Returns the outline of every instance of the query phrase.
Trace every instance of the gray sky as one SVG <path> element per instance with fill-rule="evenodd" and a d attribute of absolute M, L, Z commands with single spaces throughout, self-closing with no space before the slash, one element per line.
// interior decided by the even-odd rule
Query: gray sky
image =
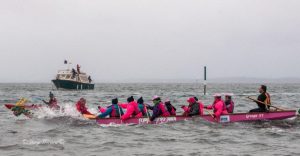
<path fill-rule="evenodd" d="M 225 77 L 252 77 L 265 78 L 300 77 L 300 1 L 295 0 L 147 0 L 28 0 L 0 0 L 0 67 L 1 73 L 0 82 L 49 82 L 55 75 L 58 69 L 63 68 L 63 60 L 68 59 L 75 63 L 80 63 L 83 70 L 90 74 L 97 82 L 134 79 L 193 79 L 202 78 L 203 66 L 208 65 L 210 78 Z"/>

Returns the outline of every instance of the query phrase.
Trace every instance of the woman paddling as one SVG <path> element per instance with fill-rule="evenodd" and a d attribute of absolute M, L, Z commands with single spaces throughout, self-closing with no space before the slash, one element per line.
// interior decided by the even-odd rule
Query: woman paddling
<path fill-rule="evenodd" d="M 234 111 L 234 105 L 235 105 L 232 99 L 232 94 L 227 93 L 226 95 L 225 93 L 225 102 L 226 108 L 228 112 L 229 113 L 233 113 Z"/>
<path fill-rule="evenodd" d="M 165 102 L 165 105 L 167 109 L 171 116 L 176 116 L 176 108 L 172 105 L 170 100 L 168 98 Z"/>
<path fill-rule="evenodd" d="M 189 104 L 188 108 L 187 106 L 183 106 L 181 107 L 184 111 L 183 117 L 184 116 L 190 116 L 203 115 L 203 104 L 197 99 L 199 98 L 194 97 L 190 97 L 187 101 Z"/>
<path fill-rule="evenodd" d="M 225 103 L 224 102 L 222 99 L 222 95 L 220 94 L 215 94 L 214 97 L 215 99 L 213 104 L 205 107 L 204 108 L 208 109 L 212 109 L 214 113 L 214 115 L 213 113 L 214 118 L 219 119 L 221 115 L 228 114 Z"/>
<path fill-rule="evenodd" d="M 154 121 L 156 118 L 161 116 L 166 117 L 170 116 L 170 114 L 167 109 L 163 102 L 162 102 L 160 97 L 158 96 L 154 96 L 152 100 L 154 105 L 155 106 L 148 106 L 150 105 L 146 106 L 151 110 L 153 110 L 153 113 L 150 119 L 150 121 Z"/>
<path fill-rule="evenodd" d="M 120 116 L 124 114 L 122 108 L 119 107 L 118 102 L 118 98 L 114 98 L 113 100 L 112 98 L 112 105 L 107 107 L 106 109 L 102 109 L 102 108 L 100 109 L 101 113 L 102 114 L 98 115 L 98 118 L 104 118 L 108 116 L 111 118 L 112 117 L 116 118 L 120 118 Z"/>
<path fill-rule="evenodd" d="M 149 114 L 147 115 L 147 111 L 148 113 L 146 105 L 144 103 L 143 97 L 140 97 L 137 101 L 139 109 L 142 113 L 145 118 L 145 116 L 149 116 Z"/>
<path fill-rule="evenodd" d="M 129 103 L 121 104 L 120 105 L 121 107 L 127 109 L 126 113 L 122 116 L 121 117 L 122 120 L 126 120 L 130 118 L 131 117 L 135 117 L 139 118 L 143 116 L 142 112 L 139 109 L 137 102 L 136 103 L 133 97 L 134 96 L 132 96 L 128 98 L 127 97 L 127 102 Z"/>

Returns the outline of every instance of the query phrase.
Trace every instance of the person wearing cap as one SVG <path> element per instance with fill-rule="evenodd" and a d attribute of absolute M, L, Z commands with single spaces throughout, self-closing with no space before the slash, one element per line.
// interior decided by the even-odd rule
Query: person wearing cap
<path fill-rule="evenodd" d="M 189 106 L 188 107 L 184 106 L 180 107 L 184 110 L 184 114 L 182 115 L 186 116 L 190 116 L 203 115 L 203 104 L 200 102 L 198 102 L 198 98 L 194 97 L 190 97 L 187 101 L 189 104 Z"/>
<path fill-rule="evenodd" d="M 82 98 L 80 98 L 80 100 L 76 103 L 76 107 L 77 111 L 81 113 L 81 114 L 92 115 L 93 115 L 93 114 L 89 112 L 86 106 L 86 99 Z"/>
<path fill-rule="evenodd" d="M 214 113 L 213 116 L 218 119 L 219 119 L 221 115 L 223 115 L 228 114 L 225 103 L 224 103 L 222 99 L 222 95 L 220 94 L 215 94 L 214 97 L 215 99 L 213 104 L 205 107 L 204 108 L 208 109 L 212 109 Z"/>
<path fill-rule="evenodd" d="M 267 112 L 270 107 L 271 106 L 266 107 L 266 105 L 271 105 L 271 99 L 270 95 L 267 91 L 267 86 L 263 85 L 261 85 L 260 89 L 259 87 L 259 92 L 260 94 L 257 99 L 257 100 L 261 102 L 256 102 L 258 106 L 258 108 L 250 110 L 250 112 Z M 259 103 L 262 102 L 266 104 Z"/>
<path fill-rule="evenodd" d="M 162 102 L 160 97 L 158 96 L 154 96 L 152 100 L 154 105 L 155 106 L 149 106 L 148 104 L 147 108 L 153 111 L 153 113 L 150 119 L 150 121 L 154 121 L 156 118 L 161 116 L 166 117 L 170 116 L 170 114 L 167 109 L 163 102 Z"/>
<path fill-rule="evenodd" d="M 234 105 L 235 105 L 232 99 L 232 94 L 225 94 L 225 102 L 226 108 L 228 113 L 233 113 L 234 111 Z"/>
<path fill-rule="evenodd" d="M 57 102 L 57 100 L 52 92 L 49 93 L 49 99 L 50 97 L 49 101 L 50 102 L 48 102 L 44 100 L 41 100 L 46 104 L 47 104 L 49 108 L 54 109 L 60 109 L 60 107 Z"/>
<path fill-rule="evenodd" d="M 104 118 L 108 116 L 111 118 L 113 117 L 116 118 L 120 118 L 120 116 L 124 114 L 122 108 L 119 107 L 118 102 L 118 98 L 114 98 L 113 100 L 112 98 L 112 105 L 108 106 L 101 114 L 96 117 L 100 118 Z"/>
<path fill-rule="evenodd" d="M 165 105 L 168 111 L 171 116 L 176 116 L 176 108 L 172 105 L 170 100 L 168 98 L 165 102 Z"/>
<path fill-rule="evenodd" d="M 147 115 L 147 111 L 148 113 L 146 105 L 144 103 L 143 97 L 140 97 L 137 101 L 140 112 L 142 112 L 143 116 L 147 116 L 150 114 Z"/>
<path fill-rule="evenodd" d="M 130 118 L 130 117 L 134 117 L 139 118 L 143 116 L 142 112 L 139 109 L 137 101 L 136 103 L 133 97 L 132 95 L 131 97 L 127 98 L 127 102 L 129 103 L 121 104 L 120 105 L 121 107 L 127 109 L 126 113 L 123 115 L 121 117 L 122 120 L 126 120 Z"/>

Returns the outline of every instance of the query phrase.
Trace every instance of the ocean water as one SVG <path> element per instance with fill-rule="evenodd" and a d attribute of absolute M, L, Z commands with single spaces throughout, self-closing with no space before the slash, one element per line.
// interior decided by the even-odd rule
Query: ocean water
<path fill-rule="evenodd" d="M 273 121 L 221 124 L 210 123 L 199 119 L 175 123 L 156 125 L 137 125 L 133 126 L 117 125 L 102 126 L 98 125 L 93 121 L 84 119 L 75 111 L 74 104 L 79 98 L 83 97 L 87 99 L 88 106 L 90 111 L 96 113 L 96 107 L 109 105 L 112 97 L 117 96 L 121 102 L 131 95 L 135 97 L 143 96 L 148 104 L 153 95 L 159 95 L 164 99 L 169 98 L 178 109 L 178 114 L 183 113 L 179 106 L 186 104 L 186 99 L 190 96 L 198 96 L 203 103 L 207 105 L 213 102 L 213 93 L 234 93 L 234 100 L 236 104 L 235 112 L 246 112 L 253 108 L 257 105 L 245 98 L 249 96 L 257 96 L 259 84 L 208 84 L 208 95 L 203 96 L 203 86 L 199 84 L 97 84 L 94 91 L 61 91 L 53 90 L 61 106 L 65 108 L 65 112 L 55 112 L 46 108 L 36 111 L 34 119 L 29 119 L 23 116 L 17 117 L 4 107 L 4 103 L 14 103 L 21 97 L 29 98 L 29 103 L 41 104 L 40 98 L 48 99 L 48 94 L 54 87 L 50 84 L 0 84 L 0 156 L 13 155 L 17 156 L 26 155 L 34 156 L 47 155 L 128 155 L 171 155 L 212 155 L 243 155 L 247 156 L 254 155 L 279 155 L 300 155 L 300 119 L 296 118 L 279 121 Z M 269 90 L 274 105 L 292 109 L 300 109 L 300 84 L 268 84 Z"/>

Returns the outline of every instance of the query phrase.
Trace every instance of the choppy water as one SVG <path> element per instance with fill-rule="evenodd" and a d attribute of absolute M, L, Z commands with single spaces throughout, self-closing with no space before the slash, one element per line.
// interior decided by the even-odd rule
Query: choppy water
<path fill-rule="evenodd" d="M 95 91 L 53 91 L 62 106 L 66 107 L 66 112 L 56 112 L 46 109 L 35 112 L 36 118 L 32 119 L 27 119 L 24 117 L 17 118 L 13 116 L 11 112 L 4 108 L 3 104 L 16 102 L 17 98 L 24 97 L 31 99 L 35 103 L 41 103 L 37 97 L 43 97 L 47 98 L 49 92 L 52 88 L 52 84 L 0 84 L 0 128 L 0 155 L 102 155 L 223 155 L 300 155 L 300 118 L 281 121 L 264 122 L 236 123 L 224 125 L 212 124 L 198 119 L 191 121 L 158 125 L 132 126 L 101 126 L 92 121 L 85 120 L 79 117 L 77 112 L 74 110 L 73 105 L 80 97 L 85 97 L 92 112 L 96 112 L 96 107 L 99 105 L 103 106 L 108 105 L 112 96 L 119 96 L 121 101 L 125 101 L 126 97 L 133 95 L 137 97 L 141 95 L 149 102 L 153 95 L 159 95 L 172 100 L 174 105 L 178 107 L 184 104 L 188 96 L 197 95 L 205 104 L 209 104 L 213 101 L 211 94 L 218 92 L 231 92 L 235 94 L 236 112 L 244 112 L 256 107 L 256 105 L 247 100 L 245 96 L 256 96 L 259 84 L 219 84 L 209 85 L 207 97 L 202 96 L 202 88 L 201 84 L 97 84 Z M 300 108 L 300 84 L 269 84 L 273 102 L 280 106 L 290 108 Z"/>

